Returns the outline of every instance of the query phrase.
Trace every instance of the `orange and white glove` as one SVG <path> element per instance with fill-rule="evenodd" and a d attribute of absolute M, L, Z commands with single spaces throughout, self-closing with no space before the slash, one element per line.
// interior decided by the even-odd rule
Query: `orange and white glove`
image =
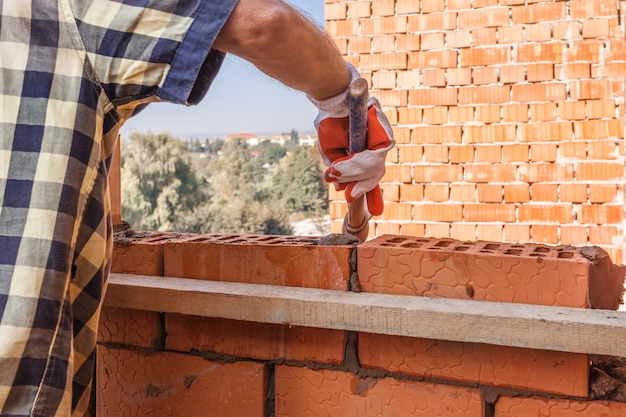
<path fill-rule="evenodd" d="M 384 175 L 386 154 L 395 144 L 391 127 L 376 97 L 370 97 L 368 101 L 367 134 L 367 149 L 353 154 L 349 154 L 348 89 L 334 97 L 324 100 L 316 100 L 308 97 L 320 111 L 314 123 L 318 133 L 318 146 L 323 159 L 328 168 L 325 172 L 325 181 L 333 182 L 337 190 L 345 190 L 346 201 L 350 203 L 365 194 L 369 213 L 376 215 L 382 214 L 384 206 L 381 190 L 378 184 Z M 351 64 L 345 63 L 352 74 L 352 81 L 360 76 Z"/>

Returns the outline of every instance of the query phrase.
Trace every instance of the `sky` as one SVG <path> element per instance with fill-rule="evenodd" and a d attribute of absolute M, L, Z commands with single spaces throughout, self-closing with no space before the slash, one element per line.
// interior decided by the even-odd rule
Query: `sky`
<path fill-rule="evenodd" d="M 168 132 L 184 138 L 195 137 L 217 138 L 229 133 L 248 132 L 260 135 L 291 132 L 294 128 L 301 134 L 314 133 L 313 120 L 318 112 L 303 93 L 288 88 L 279 82 L 265 75 L 250 63 L 232 55 L 227 55 L 222 67 L 202 102 L 198 105 L 189 107 L 167 103 L 153 103 L 137 115 L 127 121 L 120 131 L 122 136 L 127 136 L 134 131 Z M 324 0 L 286 0 L 322 27 L 324 20 Z"/>

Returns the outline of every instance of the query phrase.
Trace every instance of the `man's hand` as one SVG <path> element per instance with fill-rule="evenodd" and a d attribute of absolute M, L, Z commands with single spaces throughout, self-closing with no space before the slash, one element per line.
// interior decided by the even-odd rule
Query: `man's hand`
<path fill-rule="evenodd" d="M 325 163 L 328 167 L 325 173 L 325 181 L 334 183 L 337 190 L 345 190 L 346 199 L 349 204 L 361 195 L 366 195 L 368 211 L 373 215 L 378 215 L 382 214 L 384 207 L 382 196 L 378 183 L 385 174 L 385 164 L 386 154 L 395 144 L 391 127 L 376 98 L 371 96 L 368 102 L 368 117 L 367 150 L 349 155 L 349 131 L 348 108 L 347 100 L 330 99 L 326 103 L 313 101 L 321 111 L 315 121 L 319 140 L 319 148 Z M 352 67 L 350 71 L 356 72 Z"/>

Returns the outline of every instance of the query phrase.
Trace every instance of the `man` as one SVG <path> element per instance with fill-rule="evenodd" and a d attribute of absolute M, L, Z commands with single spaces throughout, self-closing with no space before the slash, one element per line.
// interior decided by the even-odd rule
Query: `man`
<path fill-rule="evenodd" d="M 345 64 L 329 39 L 303 16 L 279 0 L 0 0 L 0 293 L 0 416 L 82 416 L 86 414 L 92 378 L 97 327 L 112 248 L 107 177 L 109 164 L 118 131 L 123 122 L 151 102 L 168 101 L 189 105 L 197 103 L 206 93 L 226 53 L 236 54 L 290 87 L 303 91 L 321 109 L 315 125 L 319 128 L 320 148 L 329 166 L 327 179 L 348 190 L 350 199 L 368 192 L 370 204 L 378 211 L 383 200 L 372 191 L 384 172 L 385 153 L 394 145 L 389 125 L 374 99 L 369 114 L 370 150 L 347 157 L 346 88 L 358 74 L 351 66 Z"/>

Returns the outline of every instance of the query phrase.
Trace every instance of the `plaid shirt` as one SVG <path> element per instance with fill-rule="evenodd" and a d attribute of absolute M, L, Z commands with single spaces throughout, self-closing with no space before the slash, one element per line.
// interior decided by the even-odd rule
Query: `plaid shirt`
<path fill-rule="evenodd" d="M 110 260 L 111 240 L 107 171 L 119 128 L 126 119 L 150 102 L 162 100 L 193 105 L 204 96 L 223 59 L 223 54 L 211 49 L 212 42 L 231 12 L 237 0 L 0 0 L 0 416 L 83 416 L 87 407 L 92 377 L 97 325 Z"/>

